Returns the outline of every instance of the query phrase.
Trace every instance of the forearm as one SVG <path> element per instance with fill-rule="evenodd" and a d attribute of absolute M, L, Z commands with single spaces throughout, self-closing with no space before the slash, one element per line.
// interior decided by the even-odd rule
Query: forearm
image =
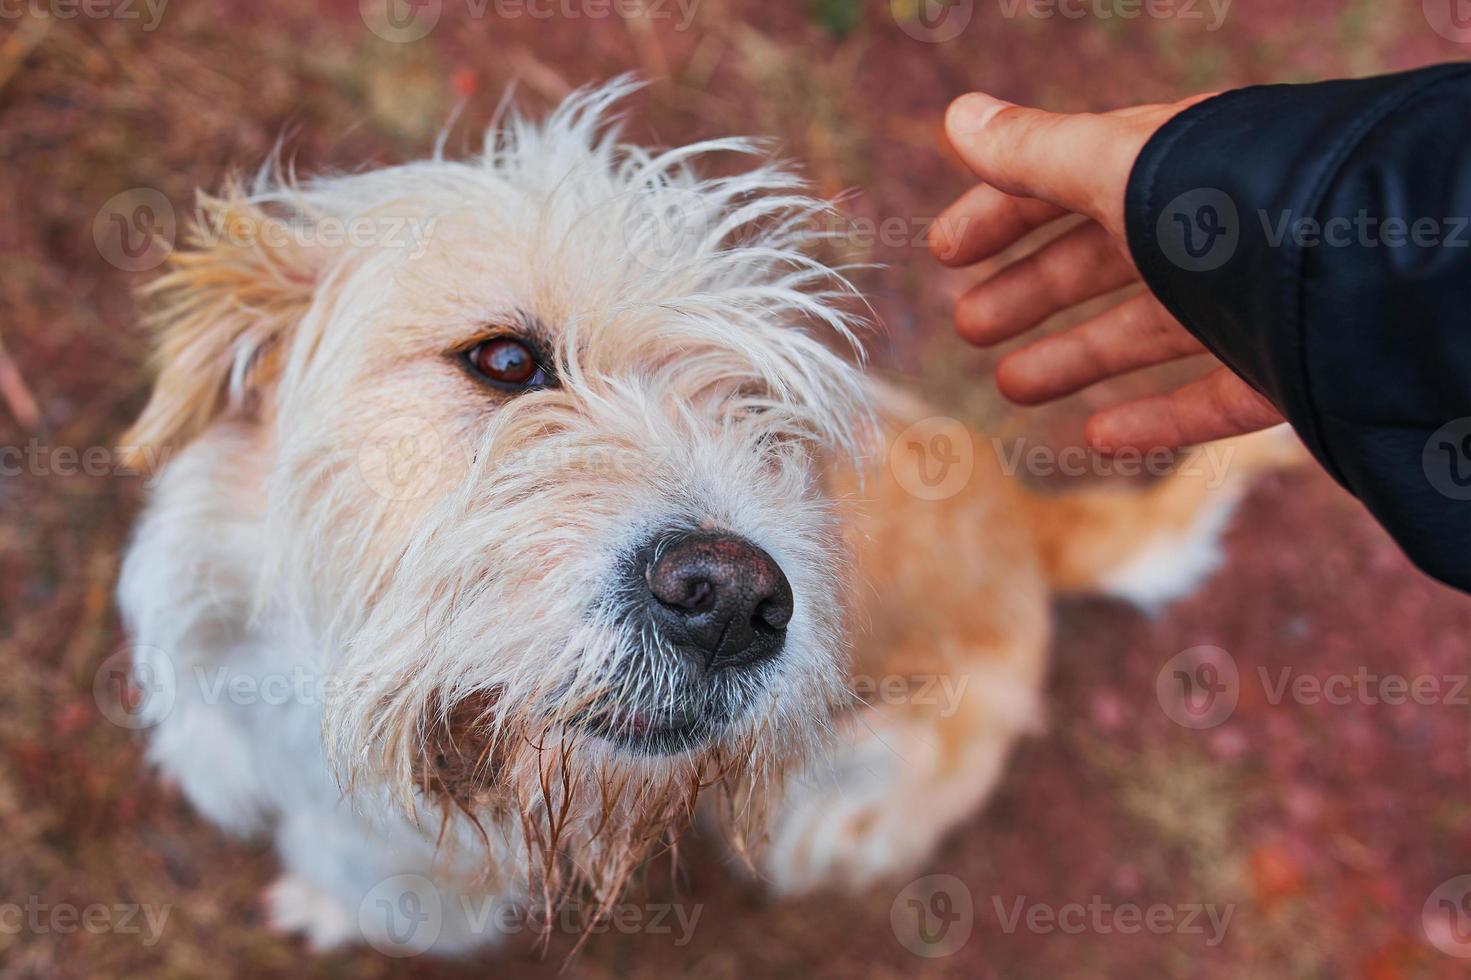
<path fill-rule="evenodd" d="M 1471 590 L 1471 441 L 1471 379 L 1471 74 L 1471 65 L 1452 65 L 1377 79 L 1243 89 L 1195 105 L 1160 128 L 1141 153 L 1129 181 L 1125 212 L 1130 250 L 1147 283 L 1182 324 L 1283 411 L 1322 464 L 1365 503 L 1424 569 L 1451 584 Z"/>

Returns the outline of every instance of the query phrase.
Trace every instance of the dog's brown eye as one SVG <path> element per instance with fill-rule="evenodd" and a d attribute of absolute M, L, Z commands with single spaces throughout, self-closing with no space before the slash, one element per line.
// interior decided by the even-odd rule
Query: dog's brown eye
<path fill-rule="evenodd" d="M 468 352 L 469 361 L 476 371 L 490 381 L 500 386 L 516 390 L 545 387 L 549 384 L 549 373 L 542 367 L 533 351 L 524 343 L 514 338 L 504 337 L 485 341 Z"/>

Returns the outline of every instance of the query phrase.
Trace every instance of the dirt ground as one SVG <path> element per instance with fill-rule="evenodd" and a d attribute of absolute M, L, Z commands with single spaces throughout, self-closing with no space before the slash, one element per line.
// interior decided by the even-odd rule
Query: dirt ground
<path fill-rule="evenodd" d="M 1073 601 L 1060 606 L 1047 731 L 1024 745 L 990 806 L 944 846 L 927 870 L 956 878 L 975 912 L 970 938 L 948 957 L 921 957 L 905 945 L 903 882 L 779 903 L 724 869 L 717 849 L 693 840 L 679 877 L 654 872 L 637 901 L 699 908 L 692 931 L 599 934 L 568 964 L 573 937 L 554 934 L 546 952 L 526 933 L 500 954 L 457 963 L 391 959 L 363 949 L 306 960 L 303 945 L 264 930 L 258 898 L 276 869 L 267 846 L 225 838 L 142 766 L 140 737 L 106 721 L 93 698 L 94 674 L 123 643 L 112 598 L 121 545 L 142 497 L 142 481 L 103 470 L 76 474 L 53 454 L 0 485 L 0 977 L 552 977 L 999 977 L 1402 978 L 1462 975 L 1470 962 L 1438 951 L 1426 902 L 1440 883 L 1471 870 L 1471 721 L 1461 684 L 1471 668 L 1471 601 L 1420 577 L 1348 496 L 1315 471 L 1266 478 L 1227 533 L 1228 563 L 1198 594 L 1153 617 L 1112 601 Z M 148 4 L 101 4 L 90 17 L 61 0 L 4 5 L 0 45 L 0 446 L 112 447 L 146 394 L 145 350 L 129 292 L 149 275 L 118 268 L 94 242 L 94 220 L 113 194 L 155 188 L 183 215 L 194 192 L 266 157 L 283 134 L 301 172 L 397 161 L 424 154 L 458 102 L 464 108 L 449 145 L 469 144 L 513 79 L 527 108 L 541 109 L 578 84 L 637 69 L 653 82 L 634 102 L 629 132 L 656 144 L 734 133 L 775 136 L 825 194 L 854 190 L 846 210 L 888 232 L 850 243 L 851 258 L 883 264 L 859 280 L 884 322 L 874 361 L 992 432 L 1075 445 L 1083 412 L 1141 383 L 1134 378 L 1041 413 L 1002 406 L 987 379 L 995 354 L 963 350 L 949 332 L 948 307 L 973 274 L 940 272 L 918 244 L 925 222 L 968 183 L 938 136 L 946 100 L 972 88 L 1061 109 L 1102 108 L 1245 84 L 1378 72 L 1467 56 L 1429 27 L 1418 0 L 1234 0 L 1218 25 L 1204 0 L 1162 17 L 1104 16 L 1126 3 L 1068 4 L 1074 18 L 1020 0 L 959 3 L 971 22 L 943 44 L 923 39 L 915 1 L 648 1 L 644 18 L 592 0 L 518 3 L 418 0 L 441 17 L 422 40 L 386 41 L 380 3 L 174 2 L 153 25 Z M 1156 677 L 1176 653 L 1203 645 L 1227 650 L 1239 673 L 1239 704 L 1221 724 L 1196 730 L 1174 723 L 1156 691 Z M 1365 676 L 1437 679 L 1440 694 L 1404 704 L 1277 695 L 1280 680 Z M 127 908 L 168 913 L 157 937 Z M 1163 928 L 1140 928 L 1127 910 L 1171 916 Z M 95 905 L 96 929 L 66 917 Z"/>

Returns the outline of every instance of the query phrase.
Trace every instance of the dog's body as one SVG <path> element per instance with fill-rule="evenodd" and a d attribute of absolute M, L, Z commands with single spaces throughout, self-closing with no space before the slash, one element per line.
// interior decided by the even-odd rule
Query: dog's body
<path fill-rule="evenodd" d="M 426 163 L 211 201 L 208 226 L 225 239 L 200 242 L 161 284 L 162 378 L 131 440 L 142 446 L 186 443 L 165 470 L 126 559 L 120 597 L 144 683 L 171 678 L 168 696 L 148 703 L 152 758 L 208 818 L 235 832 L 271 831 L 288 871 L 269 895 L 274 922 L 326 946 L 362 937 L 381 947 L 455 950 L 496 940 L 482 900 L 521 904 L 584 889 L 605 906 L 639 863 L 677 834 L 700 801 L 778 892 L 863 883 L 918 866 L 993 788 L 1013 740 L 1038 722 L 1053 592 L 1095 588 L 1153 601 L 1186 591 L 1212 564 L 1214 536 L 1240 482 L 1207 494 L 1203 478 L 1176 474 L 1146 493 L 1034 498 L 1004 473 L 988 444 L 873 383 L 803 328 L 816 324 L 850 337 L 840 278 L 805 254 L 817 205 L 774 168 L 703 182 L 686 167 L 690 156 L 744 144 L 711 143 L 655 157 L 613 141 L 600 118 L 622 86 L 580 94 L 540 126 L 512 120 L 478 161 Z M 436 229 L 419 250 L 230 236 L 231 222 L 268 223 L 268 209 L 286 209 L 295 228 L 367 218 Z M 400 934 L 391 918 L 411 909 L 436 908 L 431 937 Z"/>

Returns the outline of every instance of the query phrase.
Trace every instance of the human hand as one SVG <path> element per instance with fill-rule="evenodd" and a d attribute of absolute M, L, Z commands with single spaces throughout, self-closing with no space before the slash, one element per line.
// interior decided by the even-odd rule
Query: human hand
<path fill-rule="evenodd" d="M 950 103 L 945 122 L 947 136 L 964 161 L 984 181 L 961 196 L 936 219 L 930 248 L 946 266 L 966 266 L 996 255 L 1033 230 L 1073 214 L 1088 219 L 969 290 L 956 304 L 957 331 L 971 343 L 987 347 L 1022 335 L 1053 314 L 1141 281 L 1126 244 L 1124 196 L 1132 166 L 1150 136 L 1173 116 L 1209 95 L 1172 104 L 1139 106 L 1102 114 L 1061 115 L 1013 105 L 973 92 Z M 1030 405 L 1054 400 L 1106 379 L 1141 368 L 1209 352 L 1146 289 L 1061 333 L 1035 340 L 1002 359 L 995 374 L 1000 391 L 1012 401 Z M 1097 413 L 1086 423 L 1085 438 L 1099 452 L 1181 446 L 1263 429 L 1284 421 L 1277 408 L 1220 362 L 1206 377 L 1169 392 L 1120 404 Z"/>

